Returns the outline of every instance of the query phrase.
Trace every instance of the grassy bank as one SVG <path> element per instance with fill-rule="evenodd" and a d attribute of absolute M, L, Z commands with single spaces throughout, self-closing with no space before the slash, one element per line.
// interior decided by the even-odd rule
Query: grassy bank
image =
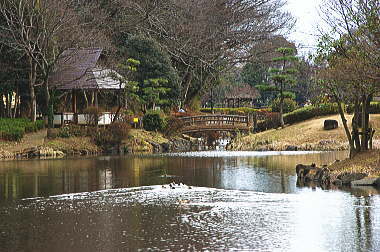
<path fill-rule="evenodd" d="M 274 129 L 246 136 L 240 137 L 234 140 L 230 147 L 231 150 L 274 150 L 278 151 L 285 150 L 312 150 L 330 151 L 335 150 L 344 150 L 348 149 L 348 144 L 344 130 L 338 115 L 332 115 L 308 120 L 288 126 L 283 129 Z M 380 148 L 380 115 L 370 115 L 372 125 L 376 131 L 373 142 L 375 148 Z M 337 120 L 339 124 L 339 128 L 332 130 L 323 130 L 323 124 L 325 119 L 332 119 Z M 350 121 L 353 116 L 347 115 L 347 119 Z"/>
<path fill-rule="evenodd" d="M 329 166 L 331 173 L 335 177 L 342 173 L 364 173 L 368 175 L 368 177 L 380 177 L 380 150 L 373 150 L 357 154 L 354 158 L 350 159 L 343 160 L 339 162 L 334 163 Z"/>
<path fill-rule="evenodd" d="M 4 140 L 0 141 L 0 159 L 12 159 L 17 158 L 17 156 L 31 149 L 44 149 L 44 151 L 48 150 L 61 152 L 67 155 L 82 155 L 106 153 L 108 150 L 104 149 L 96 144 L 93 138 L 88 136 L 76 136 L 47 138 L 47 129 L 36 132 L 26 134 L 18 141 L 8 141 Z M 169 139 L 167 139 L 160 133 L 136 129 L 130 129 L 128 136 L 122 143 L 122 148 L 128 152 L 139 153 L 143 152 L 150 153 L 154 151 L 154 144 L 168 143 Z"/>

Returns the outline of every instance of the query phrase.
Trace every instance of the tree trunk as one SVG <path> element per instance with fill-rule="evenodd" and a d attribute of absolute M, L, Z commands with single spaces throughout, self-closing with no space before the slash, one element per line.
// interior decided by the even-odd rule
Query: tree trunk
<path fill-rule="evenodd" d="M 45 96 L 46 116 L 45 122 L 46 120 L 47 124 L 48 129 L 49 129 L 54 127 L 53 123 L 54 117 L 54 110 L 53 105 L 51 101 L 51 95 L 49 89 L 48 81 L 47 78 L 44 82 L 43 86 L 44 88 Z"/>
<path fill-rule="evenodd" d="M 285 125 L 283 115 L 283 107 L 284 103 L 283 88 L 283 83 L 281 83 L 280 86 L 280 124 L 283 129 Z"/>
<path fill-rule="evenodd" d="M 357 100 L 356 99 L 354 106 L 354 115 L 352 119 L 352 138 L 354 142 L 354 146 L 355 150 L 356 153 L 360 151 L 361 149 L 361 145 L 359 131 L 359 126 L 361 122 L 360 115 L 360 102 Z"/>
<path fill-rule="evenodd" d="M 191 82 L 193 77 L 191 72 L 187 72 L 185 75 L 183 82 L 185 84 L 182 86 L 185 86 L 185 90 L 183 94 L 182 103 L 185 104 L 190 86 Z"/>
<path fill-rule="evenodd" d="M 354 157 L 354 156 L 356 153 L 354 142 L 348 126 L 343 109 L 342 110 L 342 105 L 337 96 L 335 96 L 335 99 L 338 106 L 338 111 L 341 118 L 342 124 L 343 124 L 347 139 L 348 139 L 349 145 L 349 154 L 350 158 Z"/>
<path fill-rule="evenodd" d="M 0 117 L 5 117 L 5 108 L 3 100 L 0 100 Z M 3 97 L 3 95 L 4 94 L 0 93 L 0 97 Z"/>
<path fill-rule="evenodd" d="M 361 142 L 361 150 L 363 150 L 364 151 L 369 149 L 369 141 L 372 134 L 371 130 L 369 128 L 369 110 L 370 102 L 372 98 L 371 95 L 363 95 L 362 100 L 362 124 L 363 132 Z"/>
<path fill-rule="evenodd" d="M 37 64 L 34 63 L 32 57 L 29 57 L 29 68 L 30 66 L 29 73 L 29 80 L 28 84 L 30 99 L 30 117 L 31 121 L 35 122 L 36 121 L 37 111 L 37 105 L 35 91 L 35 84 L 37 76 Z"/>

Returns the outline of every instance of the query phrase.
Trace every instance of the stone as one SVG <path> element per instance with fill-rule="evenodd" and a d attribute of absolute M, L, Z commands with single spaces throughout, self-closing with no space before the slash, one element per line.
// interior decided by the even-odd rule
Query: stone
<path fill-rule="evenodd" d="M 363 173 L 350 173 L 346 172 L 337 176 L 337 179 L 341 180 L 343 185 L 351 185 L 351 182 L 356 180 L 360 180 L 368 176 L 367 174 Z"/>
<path fill-rule="evenodd" d="M 357 180 L 351 181 L 351 186 L 371 186 L 375 185 L 375 182 L 379 179 L 377 178 L 369 178 L 367 177 L 360 180 Z"/>
<path fill-rule="evenodd" d="M 338 128 L 338 121 L 329 119 L 330 120 L 325 120 L 324 123 L 324 130 L 330 130 Z"/>
<path fill-rule="evenodd" d="M 377 178 L 375 182 L 374 181 L 374 186 L 377 187 L 379 187 L 380 189 L 380 178 Z"/>
<path fill-rule="evenodd" d="M 297 151 L 298 149 L 298 147 L 296 146 L 290 145 L 285 147 L 287 148 L 284 150 L 289 151 Z"/>

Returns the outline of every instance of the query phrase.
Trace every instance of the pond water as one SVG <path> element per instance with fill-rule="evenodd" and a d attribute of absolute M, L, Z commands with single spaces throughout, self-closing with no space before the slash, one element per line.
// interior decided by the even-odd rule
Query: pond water
<path fill-rule="evenodd" d="M 327 164 L 337 159 L 343 159 L 347 154 L 343 152 L 310 153 L 304 152 L 220 152 L 214 151 L 148 156 L 115 156 L 51 160 L 39 160 L 0 162 L 0 251 L 127 251 L 131 250 L 190 251 L 208 250 L 289 251 L 380 251 L 380 196 L 376 188 L 359 188 L 343 190 L 324 190 L 317 188 L 296 188 L 295 164 L 303 163 Z M 181 184 L 172 189 L 167 184 L 174 181 Z"/>

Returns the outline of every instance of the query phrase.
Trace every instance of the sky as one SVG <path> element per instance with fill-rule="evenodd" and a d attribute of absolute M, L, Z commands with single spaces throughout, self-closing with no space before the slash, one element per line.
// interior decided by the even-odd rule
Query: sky
<path fill-rule="evenodd" d="M 322 0 L 287 0 L 288 4 L 287 3 L 286 9 L 292 13 L 292 14 L 297 20 L 295 31 L 288 36 L 291 41 L 296 43 L 296 45 L 300 45 L 300 54 L 306 54 L 314 50 L 317 43 L 318 36 L 318 32 L 317 27 L 323 24 L 322 20 L 319 16 L 318 9 L 319 6 L 322 2 Z"/>

